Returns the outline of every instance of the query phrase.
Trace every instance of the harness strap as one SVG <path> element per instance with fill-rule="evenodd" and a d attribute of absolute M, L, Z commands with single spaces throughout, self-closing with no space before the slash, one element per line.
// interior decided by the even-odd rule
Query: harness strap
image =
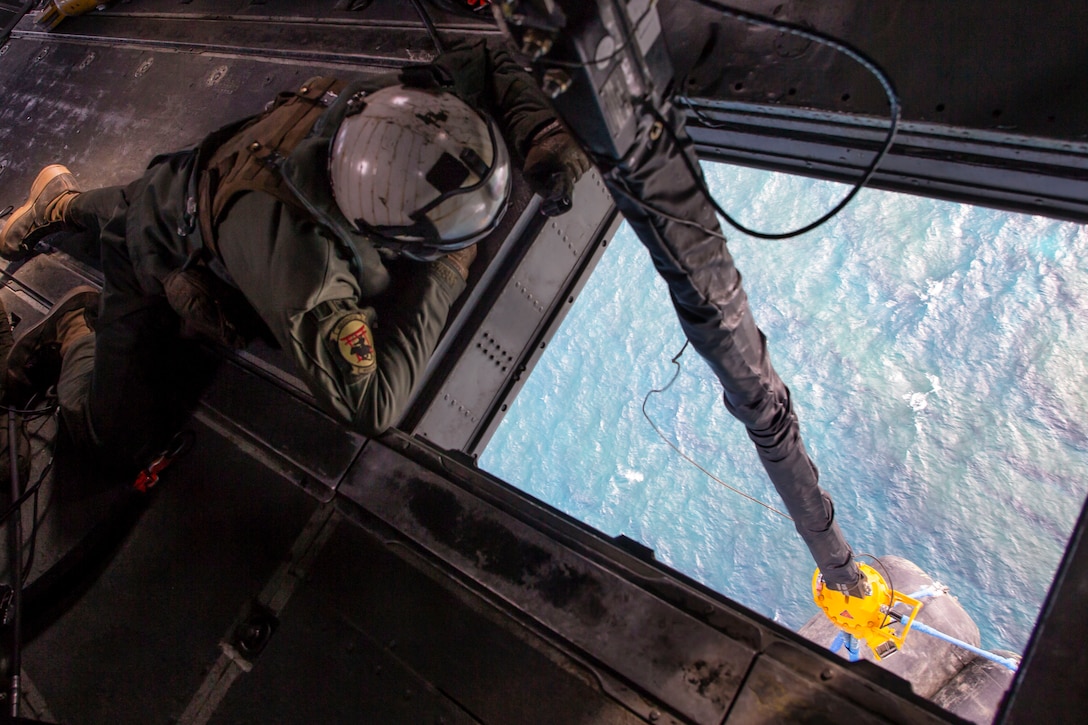
<path fill-rule="evenodd" d="M 344 81 L 329 77 L 314 77 L 297 90 L 281 93 L 269 109 L 251 119 L 219 143 L 199 173 L 198 204 L 199 222 L 205 245 L 219 258 L 218 224 L 238 194 L 248 191 L 261 191 L 304 212 L 304 206 L 284 183 L 280 171 L 280 164 L 310 132 L 317 121 L 346 85 Z"/>

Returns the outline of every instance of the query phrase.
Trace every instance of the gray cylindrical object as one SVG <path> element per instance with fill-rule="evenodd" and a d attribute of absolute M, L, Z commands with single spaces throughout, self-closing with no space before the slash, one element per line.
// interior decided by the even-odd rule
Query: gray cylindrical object
<path fill-rule="evenodd" d="M 988 725 L 993 721 L 1002 698 L 1016 674 L 1000 663 L 976 655 L 974 659 L 970 662 L 931 698 L 933 702 L 948 711 L 979 725 Z M 1007 651 L 995 652 L 1010 659 L 1020 660 L 1020 655 Z"/>
<path fill-rule="evenodd" d="M 878 662 L 882 668 L 897 674 L 910 682 L 917 695 L 930 699 L 965 666 L 977 656 L 953 644 L 919 633 L 908 634 L 904 649 Z M 981 645 L 979 629 L 954 596 L 945 595 L 926 600 L 916 619 L 942 632 L 977 647 Z M 910 561 L 896 556 L 883 556 L 874 567 L 900 593 L 910 595 L 933 583 L 932 578 Z M 818 613 L 801 628 L 800 635 L 825 647 L 829 647 L 840 631 L 823 613 Z M 861 657 L 871 661 L 877 660 L 868 647 L 861 647 Z"/>

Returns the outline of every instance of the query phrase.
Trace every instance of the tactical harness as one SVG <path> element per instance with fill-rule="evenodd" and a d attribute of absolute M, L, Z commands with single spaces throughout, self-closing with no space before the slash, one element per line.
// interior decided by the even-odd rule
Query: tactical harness
<path fill-rule="evenodd" d="M 162 281 L 168 300 L 189 330 L 232 347 L 242 348 L 257 335 L 272 340 L 266 326 L 234 285 L 222 262 L 218 227 L 239 195 L 253 190 L 268 194 L 310 219 L 318 220 L 284 178 L 281 166 L 301 142 L 313 133 L 315 125 L 348 84 L 338 79 L 320 76 L 309 79 L 299 90 L 282 92 L 263 113 L 227 126 L 208 136 L 197 149 L 196 166 L 178 233 L 184 236 L 199 228 L 203 243 L 190 257 L 189 261 Z M 444 69 L 428 65 L 403 68 L 398 77 L 403 85 L 420 88 L 452 88 L 452 80 Z M 362 266 L 357 250 L 334 233 L 327 237 L 363 285 Z M 347 101 L 347 116 L 360 111 L 365 105 L 362 91 Z M 439 274 L 456 274 L 444 265 L 437 266 Z M 491 125 L 492 143 L 503 143 Z M 481 184 L 486 183 L 493 168 L 482 174 Z M 444 193 L 434 203 L 443 201 Z"/>
<path fill-rule="evenodd" d="M 279 167 L 300 142 L 308 136 L 319 118 L 336 99 L 347 83 L 330 77 L 314 77 L 297 90 L 280 93 L 270 107 L 258 115 L 223 128 L 207 137 L 197 151 L 197 169 L 194 174 L 195 192 L 187 201 L 187 212 L 178 231 L 183 235 L 199 227 L 203 245 L 194 251 L 184 266 L 162 280 L 166 297 L 189 331 L 237 349 L 256 336 L 270 337 L 266 328 L 239 290 L 229 282 L 229 276 L 212 270 L 222 264 L 218 226 L 238 196 L 249 191 L 263 192 L 290 206 L 299 213 L 310 216 L 302 202 L 286 185 Z"/>
<path fill-rule="evenodd" d="M 280 164 L 311 131 L 317 121 L 347 84 L 329 76 L 309 79 L 298 91 L 280 93 L 270 109 L 248 121 L 232 136 L 219 145 L 201 171 L 199 186 L 198 213 L 200 228 L 205 243 L 218 258 L 217 226 L 238 194 L 249 191 L 261 191 L 305 213 L 305 209 L 298 197 L 287 187 L 280 172 Z"/>

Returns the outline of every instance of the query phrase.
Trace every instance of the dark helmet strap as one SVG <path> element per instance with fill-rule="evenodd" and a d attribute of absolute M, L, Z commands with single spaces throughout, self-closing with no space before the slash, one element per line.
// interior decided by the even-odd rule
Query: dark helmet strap
<path fill-rule="evenodd" d="M 364 219 L 356 219 L 355 224 L 364 232 L 380 238 L 374 241 L 380 246 L 395 249 L 397 245 L 407 244 L 412 245 L 423 244 L 428 246 L 437 247 L 444 244 L 437 229 L 431 221 L 422 213 L 417 213 L 412 216 L 413 221 L 412 225 L 397 225 L 376 226 L 367 224 Z"/>

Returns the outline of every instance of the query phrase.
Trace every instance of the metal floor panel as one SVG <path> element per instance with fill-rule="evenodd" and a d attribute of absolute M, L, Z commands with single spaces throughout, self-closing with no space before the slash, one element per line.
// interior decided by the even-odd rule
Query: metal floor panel
<path fill-rule="evenodd" d="M 284 611 L 275 635 L 250 672 L 238 679 L 211 722 L 354 723 L 593 723 L 617 725 L 642 721 L 602 693 L 592 675 L 520 632 L 482 605 L 428 567 L 346 522 L 341 524 L 316 560 L 305 585 Z"/>
<path fill-rule="evenodd" d="M 165 723 L 181 714 L 217 653 L 217 646 L 245 603 L 253 598 L 292 545 L 316 505 L 310 497 L 254 462 L 210 430 L 197 427 L 194 449 L 165 473 L 134 531 L 95 584 L 60 620 L 26 648 L 22 665 L 54 715 L 62 723 Z"/>
<path fill-rule="evenodd" d="M 419 546 L 446 561 L 495 595 L 513 604 L 519 612 L 567 638 L 572 645 L 630 681 L 640 683 L 651 695 L 688 719 L 703 723 L 721 720 L 743 680 L 760 634 L 750 625 L 744 638 L 727 637 L 552 541 L 530 527 L 472 497 L 431 472 L 379 445 L 368 448 L 340 489 L 342 495 L 366 509 Z"/>
<path fill-rule="evenodd" d="M 203 414 L 215 417 L 220 434 L 230 436 L 236 444 L 257 446 L 281 461 L 282 470 L 293 469 L 297 472 L 289 475 L 292 481 L 321 501 L 328 501 L 353 460 L 366 442 L 365 437 L 347 429 L 314 407 L 308 395 L 294 394 L 269 378 L 259 376 L 235 359 L 220 365 L 215 377 L 201 399 Z"/>
<path fill-rule="evenodd" d="M 475 593 L 478 602 L 504 613 L 509 626 L 522 626 L 588 671 L 610 697 L 647 722 L 787 722 L 808 708 L 816 713 L 811 722 L 837 722 L 835 713 L 860 712 L 865 722 L 932 723 L 958 720 L 912 694 L 908 682 L 867 662 L 850 665 L 819 647 L 654 562 L 651 552 L 633 552 L 540 503 L 511 493 L 507 488 L 452 456 L 400 435 L 390 435 L 367 446 L 338 491 L 338 506 L 348 518 L 386 542 L 385 546 L 440 573 L 443 580 Z M 402 595 L 406 618 L 420 599 Z M 770 685 L 759 677 L 761 672 L 772 672 Z M 776 691 L 776 676 L 789 685 Z M 412 635 L 426 642 L 426 632 Z M 492 722 L 520 722 L 498 718 Z"/>
<path fill-rule="evenodd" d="M 0 80 L 6 97 L 0 113 L 0 190 L 4 204 L 18 205 L 38 170 L 49 163 L 65 162 L 84 189 L 126 183 L 140 175 L 153 155 L 195 144 L 203 135 L 230 122 L 258 112 L 279 90 L 296 87 L 308 78 L 329 70 L 315 65 L 270 63 L 257 59 L 226 59 L 214 56 L 118 47 L 11 39 L 0 57 Z M 366 71 L 341 69 L 345 77 L 367 75 Z"/>

